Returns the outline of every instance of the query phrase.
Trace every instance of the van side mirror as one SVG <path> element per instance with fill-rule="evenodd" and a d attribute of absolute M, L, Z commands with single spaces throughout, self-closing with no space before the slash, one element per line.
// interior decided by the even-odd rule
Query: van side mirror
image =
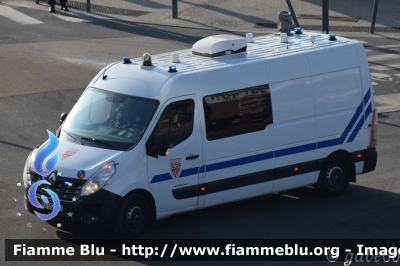
<path fill-rule="evenodd" d="M 146 144 L 146 151 L 147 155 L 156 158 L 158 158 L 158 156 L 166 156 L 165 154 L 168 149 L 169 149 L 168 140 L 168 134 L 162 134 L 158 135 L 155 135 L 157 136 L 152 135 Z"/>
<path fill-rule="evenodd" d="M 66 118 L 68 114 L 69 113 L 63 112 L 60 117 L 60 124 L 62 124 Z"/>

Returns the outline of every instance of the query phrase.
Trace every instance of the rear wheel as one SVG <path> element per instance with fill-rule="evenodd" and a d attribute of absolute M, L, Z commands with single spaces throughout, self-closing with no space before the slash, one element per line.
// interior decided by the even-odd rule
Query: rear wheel
<path fill-rule="evenodd" d="M 117 214 L 116 221 L 114 225 L 114 229 L 117 234 L 122 237 L 127 238 L 131 238 L 136 237 L 143 233 L 147 228 L 149 224 L 149 220 L 150 214 L 148 202 L 146 200 L 142 195 L 136 194 L 131 194 L 123 201 L 121 206 Z"/>
<path fill-rule="evenodd" d="M 322 168 L 319 175 L 318 181 L 316 185 L 317 190 L 320 195 L 329 197 L 330 196 L 334 196 L 342 194 L 348 187 L 351 173 L 350 168 L 351 164 L 349 160 L 343 156 L 333 155 L 327 159 Z"/>

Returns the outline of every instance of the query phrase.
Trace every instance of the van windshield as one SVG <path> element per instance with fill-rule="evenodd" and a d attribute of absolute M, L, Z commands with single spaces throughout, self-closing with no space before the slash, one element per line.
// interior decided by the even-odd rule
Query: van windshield
<path fill-rule="evenodd" d="M 149 99 L 116 93 L 93 88 L 88 88 L 84 92 L 67 117 L 59 133 L 59 137 L 67 141 L 79 143 L 85 145 L 107 149 L 124 150 L 131 148 L 138 143 L 149 124 L 159 104 L 157 100 Z"/>

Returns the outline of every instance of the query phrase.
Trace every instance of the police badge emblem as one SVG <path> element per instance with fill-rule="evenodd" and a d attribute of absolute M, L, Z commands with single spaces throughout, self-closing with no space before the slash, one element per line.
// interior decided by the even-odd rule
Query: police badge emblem
<path fill-rule="evenodd" d="M 181 165 L 181 159 L 179 158 L 175 158 L 177 159 L 171 159 L 170 161 L 171 171 L 173 175 L 175 178 L 179 176 Z"/>

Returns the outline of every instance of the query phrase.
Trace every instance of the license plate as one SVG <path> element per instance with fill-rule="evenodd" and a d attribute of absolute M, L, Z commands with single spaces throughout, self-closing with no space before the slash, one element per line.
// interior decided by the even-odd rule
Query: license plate
<path fill-rule="evenodd" d="M 53 203 L 47 203 L 43 201 L 41 202 L 43 203 L 41 203 L 44 208 L 46 209 L 53 210 L 54 206 L 53 207 Z M 63 212 L 63 207 L 64 206 L 60 205 L 60 212 Z"/>

